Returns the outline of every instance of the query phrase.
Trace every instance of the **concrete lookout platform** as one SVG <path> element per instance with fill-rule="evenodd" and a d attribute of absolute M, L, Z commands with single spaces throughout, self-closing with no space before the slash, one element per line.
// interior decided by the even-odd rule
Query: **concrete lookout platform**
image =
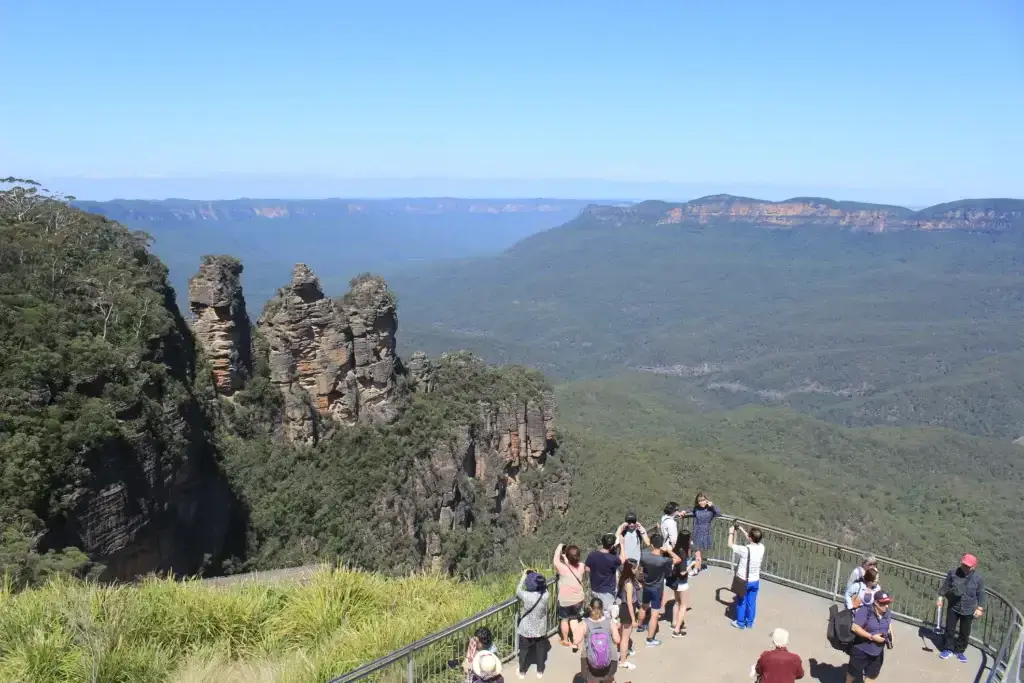
<path fill-rule="evenodd" d="M 687 636 L 672 639 L 669 622 L 661 621 L 658 637 L 662 644 L 656 647 L 645 647 L 646 634 L 633 634 L 635 655 L 629 659 L 638 667 L 633 670 L 619 669 L 615 679 L 620 683 L 750 683 L 749 670 L 762 652 L 772 648 L 770 634 L 777 626 L 790 631 L 790 650 L 802 657 L 805 673 L 804 680 L 820 683 L 844 683 L 846 655 L 831 648 L 825 636 L 830 601 L 765 580 L 761 582 L 755 626 L 750 630 L 737 630 L 726 613 L 733 596 L 729 590 L 731 571 L 714 567 L 691 579 L 691 608 L 687 616 Z M 887 650 L 879 683 L 984 683 L 992 660 L 974 647 L 968 651 L 969 663 L 961 664 L 954 658 L 940 660 L 930 632 L 894 621 L 894 649 Z M 569 683 L 580 670 L 580 654 L 560 645 L 557 636 L 553 640 L 543 681 Z M 511 662 L 506 666 L 506 681 L 516 681 L 515 664 Z M 537 680 L 532 664 L 525 680 Z"/>

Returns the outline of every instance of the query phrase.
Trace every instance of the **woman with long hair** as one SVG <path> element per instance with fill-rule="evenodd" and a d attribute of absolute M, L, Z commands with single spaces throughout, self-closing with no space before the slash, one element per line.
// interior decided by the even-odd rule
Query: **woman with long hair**
<path fill-rule="evenodd" d="M 692 537 L 692 542 L 695 553 L 696 564 L 698 572 L 705 568 L 703 561 L 703 553 L 711 551 L 713 543 L 712 528 L 713 520 L 722 514 L 719 508 L 713 504 L 705 493 L 701 491 L 696 495 L 692 511 L 685 511 L 682 516 L 692 516 L 694 519 Z"/>
<path fill-rule="evenodd" d="M 579 546 L 559 544 L 555 549 L 553 561 L 554 567 L 559 577 L 558 584 L 558 600 L 557 615 L 559 620 L 560 644 L 567 647 L 571 646 L 576 650 L 580 644 L 585 594 L 583 580 L 587 567 L 581 561 L 581 554 Z M 570 631 L 573 639 L 570 643 Z"/>
<path fill-rule="evenodd" d="M 685 626 L 686 613 L 689 607 L 689 572 L 691 564 L 690 559 L 692 548 L 692 538 L 689 530 L 681 530 L 678 535 L 674 549 L 675 554 L 683 560 L 679 563 L 674 565 L 672 572 L 665 585 L 674 591 L 674 603 L 672 623 L 672 637 L 681 637 L 686 635 Z"/>
<path fill-rule="evenodd" d="M 594 597 L 590 601 L 587 617 L 581 621 L 581 643 L 583 644 L 581 654 L 581 673 L 588 683 L 613 683 L 617 667 L 617 646 L 621 647 L 621 635 L 613 628 L 611 619 L 606 616 L 602 599 Z"/>
<path fill-rule="evenodd" d="M 617 598 L 619 602 L 618 620 L 619 650 L 619 665 L 626 669 L 636 669 L 635 664 L 629 661 L 631 637 L 636 625 L 638 615 L 640 610 L 643 584 L 643 569 L 637 560 L 628 559 L 624 561 L 617 585 Z"/>

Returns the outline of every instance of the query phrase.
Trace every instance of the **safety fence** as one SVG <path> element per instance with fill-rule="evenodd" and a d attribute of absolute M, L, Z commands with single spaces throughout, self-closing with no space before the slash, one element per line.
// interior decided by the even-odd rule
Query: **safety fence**
<path fill-rule="evenodd" d="M 513 597 L 476 615 L 336 678 L 329 683 L 456 683 L 465 679 L 461 664 L 469 639 L 478 628 L 486 626 L 491 630 L 498 652 L 513 657 L 518 651 L 516 628 L 521 610 L 519 599 Z M 763 579 L 832 600 L 841 600 L 850 573 L 860 562 L 863 552 L 820 539 L 754 522 L 743 522 L 746 528 L 756 526 L 764 531 L 769 550 L 760 571 Z M 987 602 L 983 616 L 975 620 L 971 641 L 990 658 L 985 683 L 1024 683 L 1021 677 L 1024 654 L 1024 615 L 1008 600 L 997 592 L 986 590 Z M 896 620 L 941 633 L 944 607 L 936 599 L 946 574 L 889 558 L 878 557 L 878 567 L 883 585 L 894 597 L 892 608 Z M 728 545 L 728 535 L 735 518 L 721 515 L 712 526 L 712 549 L 704 555 L 705 564 L 734 569 L 734 556 Z M 556 632 L 556 580 L 549 581 L 548 634 Z"/>

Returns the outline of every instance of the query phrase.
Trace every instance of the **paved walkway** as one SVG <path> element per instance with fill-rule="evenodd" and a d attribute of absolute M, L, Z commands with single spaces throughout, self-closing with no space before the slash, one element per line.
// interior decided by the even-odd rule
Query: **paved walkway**
<path fill-rule="evenodd" d="M 644 647 L 644 635 L 633 635 L 636 654 L 631 660 L 638 666 L 635 670 L 620 669 L 616 676 L 617 683 L 750 683 L 749 671 L 761 652 L 772 647 L 770 635 L 774 628 L 781 627 L 790 631 L 790 649 L 803 657 L 806 681 L 821 683 L 844 683 L 846 656 L 830 647 L 825 637 L 829 601 L 766 581 L 761 583 L 756 624 L 752 630 L 739 632 L 725 615 L 726 606 L 717 600 L 716 593 L 725 602 L 731 601 L 729 571 L 714 568 L 691 580 L 691 610 L 687 616 L 688 636 L 672 639 L 670 629 L 663 621 L 659 630 L 660 647 Z M 899 623 L 894 626 L 894 649 L 888 650 L 879 683 L 983 683 L 988 670 L 980 671 L 989 661 L 978 650 L 969 650 L 969 664 L 961 664 L 954 659 L 939 660 L 933 644 L 920 635 L 917 628 Z M 580 669 L 580 656 L 559 645 L 557 637 L 553 639 L 544 682 L 569 683 Z M 514 663 L 505 680 L 515 682 Z M 536 680 L 532 665 L 526 680 Z"/>

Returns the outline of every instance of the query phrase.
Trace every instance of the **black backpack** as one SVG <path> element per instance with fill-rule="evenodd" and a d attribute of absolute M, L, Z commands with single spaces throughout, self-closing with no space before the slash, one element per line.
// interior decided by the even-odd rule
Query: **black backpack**
<path fill-rule="evenodd" d="M 837 604 L 831 605 L 826 636 L 833 649 L 849 654 L 857 636 L 851 631 L 854 619 L 854 610 L 848 609 L 841 609 Z"/>

